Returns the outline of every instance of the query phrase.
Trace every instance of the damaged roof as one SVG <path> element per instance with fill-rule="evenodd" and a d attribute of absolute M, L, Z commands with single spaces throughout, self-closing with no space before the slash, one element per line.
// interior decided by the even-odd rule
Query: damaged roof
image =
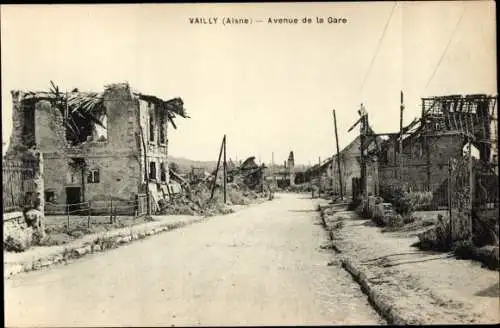
<path fill-rule="evenodd" d="M 99 121 L 98 117 L 105 113 L 104 100 L 104 92 L 82 92 L 75 88 L 70 92 L 61 92 L 58 87 L 51 80 L 51 89 L 48 91 L 24 91 L 21 101 L 35 101 L 46 100 L 57 103 L 64 108 L 67 106 L 70 114 L 74 113 L 83 118 L 89 119 L 102 126 L 105 126 Z M 176 116 L 180 116 L 184 118 L 189 118 L 185 109 L 183 101 L 179 96 L 166 101 L 153 95 L 149 95 L 138 92 L 130 92 L 134 97 L 156 105 L 162 110 L 166 111 L 168 120 L 172 123 L 173 127 L 177 128 L 173 120 Z M 105 89 L 113 88 L 114 84 L 105 86 Z"/>
<path fill-rule="evenodd" d="M 179 97 L 174 98 L 166 101 L 157 97 L 152 95 L 148 95 L 140 93 L 133 93 L 133 95 L 144 101 L 155 104 L 162 110 L 167 112 L 167 116 L 169 120 L 172 124 L 174 128 L 177 128 L 175 123 L 173 120 L 177 115 L 185 118 L 189 118 L 184 107 L 183 100 Z"/>

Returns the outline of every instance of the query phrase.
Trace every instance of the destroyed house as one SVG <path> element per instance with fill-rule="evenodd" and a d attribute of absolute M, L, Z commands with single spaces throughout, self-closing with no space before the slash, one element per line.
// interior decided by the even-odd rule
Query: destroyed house
<path fill-rule="evenodd" d="M 340 168 L 342 180 L 342 187 L 343 195 L 351 195 L 353 192 L 353 179 L 359 179 L 361 175 L 361 137 L 357 136 L 356 138 L 339 152 L 321 164 L 318 171 L 328 189 L 333 188 L 333 194 L 340 194 L 340 190 L 338 156 L 340 159 Z M 383 143 L 383 139 L 379 137 L 365 137 L 363 148 L 365 151 L 367 170 L 367 185 L 368 193 L 375 194 L 378 192 L 378 175 L 376 159 L 372 156 L 373 152 L 377 150 L 379 145 Z M 368 130 L 370 134 L 375 134 L 369 126 Z"/>
<path fill-rule="evenodd" d="M 431 191 L 434 196 L 436 206 L 447 206 L 447 184 L 449 160 L 453 158 L 460 158 L 470 141 L 478 153 L 478 159 L 482 166 L 489 166 L 492 172 L 498 172 L 497 141 L 496 97 L 484 95 L 472 95 L 460 96 L 453 95 L 422 99 L 422 114 L 420 119 L 416 119 L 407 126 L 402 129 L 402 154 L 399 150 L 400 133 L 389 134 L 389 139 L 382 144 L 378 153 L 379 173 L 382 188 L 400 186 L 407 190 L 422 191 Z"/>
<path fill-rule="evenodd" d="M 176 98 L 166 101 L 154 96 L 131 91 L 129 84 L 113 84 L 105 87 L 103 92 L 81 92 L 76 89 L 70 92 L 60 92 L 54 84 L 49 92 L 12 91 L 13 103 L 13 132 L 6 157 L 19 158 L 27 149 L 36 149 L 43 159 L 43 178 L 45 211 L 58 211 L 60 204 L 78 204 L 90 201 L 93 205 L 111 199 L 115 200 L 130 201 L 146 193 L 148 187 L 154 204 L 169 193 L 168 146 L 167 132 L 169 123 L 175 128 L 174 117 L 179 116 L 187 118 L 182 99 Z"/>
<path fill-rule="evenodd" d="M 258 165 L 255 161 L 255 157 L 251 156 L 245 160 L 242 164 L 237 167 L 231 162 L 228 168 L 229 172 L 228 176 L 228 180 L 237 184 L 242 183 L 248 187 L 252 189 L 257 189 L 262 188 L 263 184 L 262 184 L 266 170 L 265 165 Z"/>

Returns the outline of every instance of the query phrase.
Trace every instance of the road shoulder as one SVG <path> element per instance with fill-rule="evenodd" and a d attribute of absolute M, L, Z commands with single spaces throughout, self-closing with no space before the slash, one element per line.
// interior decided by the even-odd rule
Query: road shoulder
<path fill-rule="evenodd" d="M 154 221 L 124 227 L 102 232 L 85 235 L 68 243 L 63 245 L 45 246 L 35 246 L 23 252 L 8 252 L 4 250 L 3 256 L 4 264 L 4 279 L 8 279 L 20 273 L 40 270 L 58 264 L 65 264 L 69 261 L 84 257 L 89 254 L 96 253 L 111 249 L 167 231 L 183 227 L 192 224 L 208 220 L 214 217 L 181 215 L 170 215 L 166 216 L 154 216 Z M 240 206 L 230 206 L 234 213 L 245 209 L 252 205 L 242 205 Z"/>
<path fill-rule="evenodd" d="M 388 321 L 397 324 L 437 324 L 470 323 L 496 323 L 500 322 L 498 289 L 499 279 L 498 272 L 482 268 L 480 264 L 472 261 L 456 259 L 447 254 L 422 251 L 410 246 L 418 239 L 391 233 L 382 233 L 380 228 L 373 226 L 370 220 L 361 219 L 353 212 L 345 210 L 345 206 L 332 206 L 322 209 L 322 216 L 332 239 L 333 246 L 343 257 L 342 264 L 363 287 L 371 300 Z"/>

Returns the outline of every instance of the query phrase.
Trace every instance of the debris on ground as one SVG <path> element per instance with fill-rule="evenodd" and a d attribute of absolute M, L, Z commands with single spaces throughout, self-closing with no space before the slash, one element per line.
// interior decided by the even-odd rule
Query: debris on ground
<path fill-rule="evenodd" d="M 211 198 L 212 192 L 209 183 L 203 182 L 191 184 L 188 190 L 182 194 L 174 196 L 170 202 L 163 202 L 160 206 L 160 214 L 165 215 L 199 215 L 210 216 L 222 214 L 227 214 L 233 212 L 229 206 L 234 205 L 248 205 L 253 203 L 260 198 L 266 197 L 268 200 L 270 196 L 269 190 L 262 193 L 257 193 L 244 184 L 229 183 L 226 187 L 226 203 L 224 204 L 223 188 L 217 184 Z"/>
<path fill-rule="evenodd" d="M 22 252 L 35 245 L 42 245 L 46 237 L 44 226 L 44 217 L 43 213 L 35 209 L 25 210 L 17 219 L 8 220 L 4 222 L 4 237 L 3 242 L 5 251 Z"/>

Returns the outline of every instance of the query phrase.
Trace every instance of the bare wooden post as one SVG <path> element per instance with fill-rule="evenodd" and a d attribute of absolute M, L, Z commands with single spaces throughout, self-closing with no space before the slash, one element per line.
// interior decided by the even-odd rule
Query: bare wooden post
<path fill-rule="evenodd" d="M 87 217 L 88 221 L 87 219 L 88 226 L 90 229 L 90 222 L 91 218 L 90 220 L 91 214 L 91 204 L 89 200 L 88 203 L 88 219 Z"/>
<path fill-rule="evenodd" d="M 403 130 L 403 117 L 404 103 L 403 105 L 404 100 L 403 95 L 403 91 L 401 91 L 400 100 L 400 123 L 399 144 L 399 174 L 400 186 L 404 185 L 403 184 Z"/>
<path fill-rule="evenodd" d="M 451 245 L 453 241 L 452 220 L 452 163 L 451 159 L 448 159 L 448 205 L 449 225 L 449 237 L 450 243 Z"/>
<path fill-rule="evenodd" d="M 70 225 L 70 204 L 68 204 L 66 205 L 67 219 L 67 228 L 69 231 Z"/>
<path fill-rule="evenodd" d="M 364 152 L 363 154 L 364 174 L 363 189 L 364 195 L 368 202 L 368 188 L 367 179 L 368 181 L 367 172 L 367 159 Z M 366 137 L 368 130 L 368 114 L 366 114 L 364 120 L 363 134 L 365 138 L 364 139 L 366 142 Z M 366 145 L 366 154 L 368 150 L 368 145 Z"/>
<path fill-rule="evenodd" d="M 318 181 L 318 198 L 320 198 L 321 192 L 321 157 L 318 157 L 318 175 L 317 173 Z"/>
<path fill-rule="evenodd" d="M 422 110 L 421 119 L 423 128 L 424 138 L 424 145 L 426 153 L 426 158 L 427 190 L 430 191 L 431 189 L 431 183 L 430 179 L 431 175 L 431 169 L 430 171 L 431 166 L 430 155 L 430 147 L 428 137 L 428 128 L 425 116 L 425 100 L 422 100 Z"/>
<path fill-rule="evenodd" d="M 470 227 L 468 239 L 472 241 L 472 215 L 474 191 L 474 180 L 473 171 L 472 150 L 472 139 L 469 131 L 468 133 L 468 137 L 469 145 L 468 150 L 469 164 L 469 185 L 470 183 L 469 190 L 469 212 L 468 214 L 469 218 L 468 222 L 470 223 Z"/>
<path fill-rule="evenodd" d="M 114 223 L 113 222 L 113 208 L 112 197 L 110 200 L 110 224 Z"/>
<path fill-rule="evenodd" d="M 333 114 L 335 130 L 336 145 L 337 153 L 337 162 L 339 179 L 340 195 L 341 200 L 343 200 L 343 186 L 341 170 L 340 162 L 340 158 L 339 145 L 337 128 L 336 115 L 335 110 L 333 110 Z M 333 167 L 333 160 L 332 162 L 332 169 Z M 333 174 L 332 176 L 332 182 L 333 180 Z"/>
<path fill-rule="evenodd" d="M 214 180 L 213 186 L 212 188 L 210 200 L 212 200 L 214 195 L 216 185 L 217 181 L 218 171 L 219 171 L 220 163 L 221 158 L 224 144 L 224 139 L 223 142 L 222 141 L 221 146 L 218 159 L 215 175 Z"/>
<path fill-rule="evenodd" d="M 367 123 L 366 116 L 367 115 L 362 113 L 360 129 L 360 158 L 361 170 L 360 175 L 361 188 L 362 196 L 366 196 L 365 192 L 366 190 L 366 166 L 364 154 L 365 134 L 365 127 Z"/>
<path fill-rule="evenodd" d="M 223 176 L 224 182 L 223 180 L 224 194 L 224 204 L 226 204 L 227 192 L 227 171 L 226 152 L 226 135 L 224 135 L 223 142 L 224 151 L 223 164 Z"/>

